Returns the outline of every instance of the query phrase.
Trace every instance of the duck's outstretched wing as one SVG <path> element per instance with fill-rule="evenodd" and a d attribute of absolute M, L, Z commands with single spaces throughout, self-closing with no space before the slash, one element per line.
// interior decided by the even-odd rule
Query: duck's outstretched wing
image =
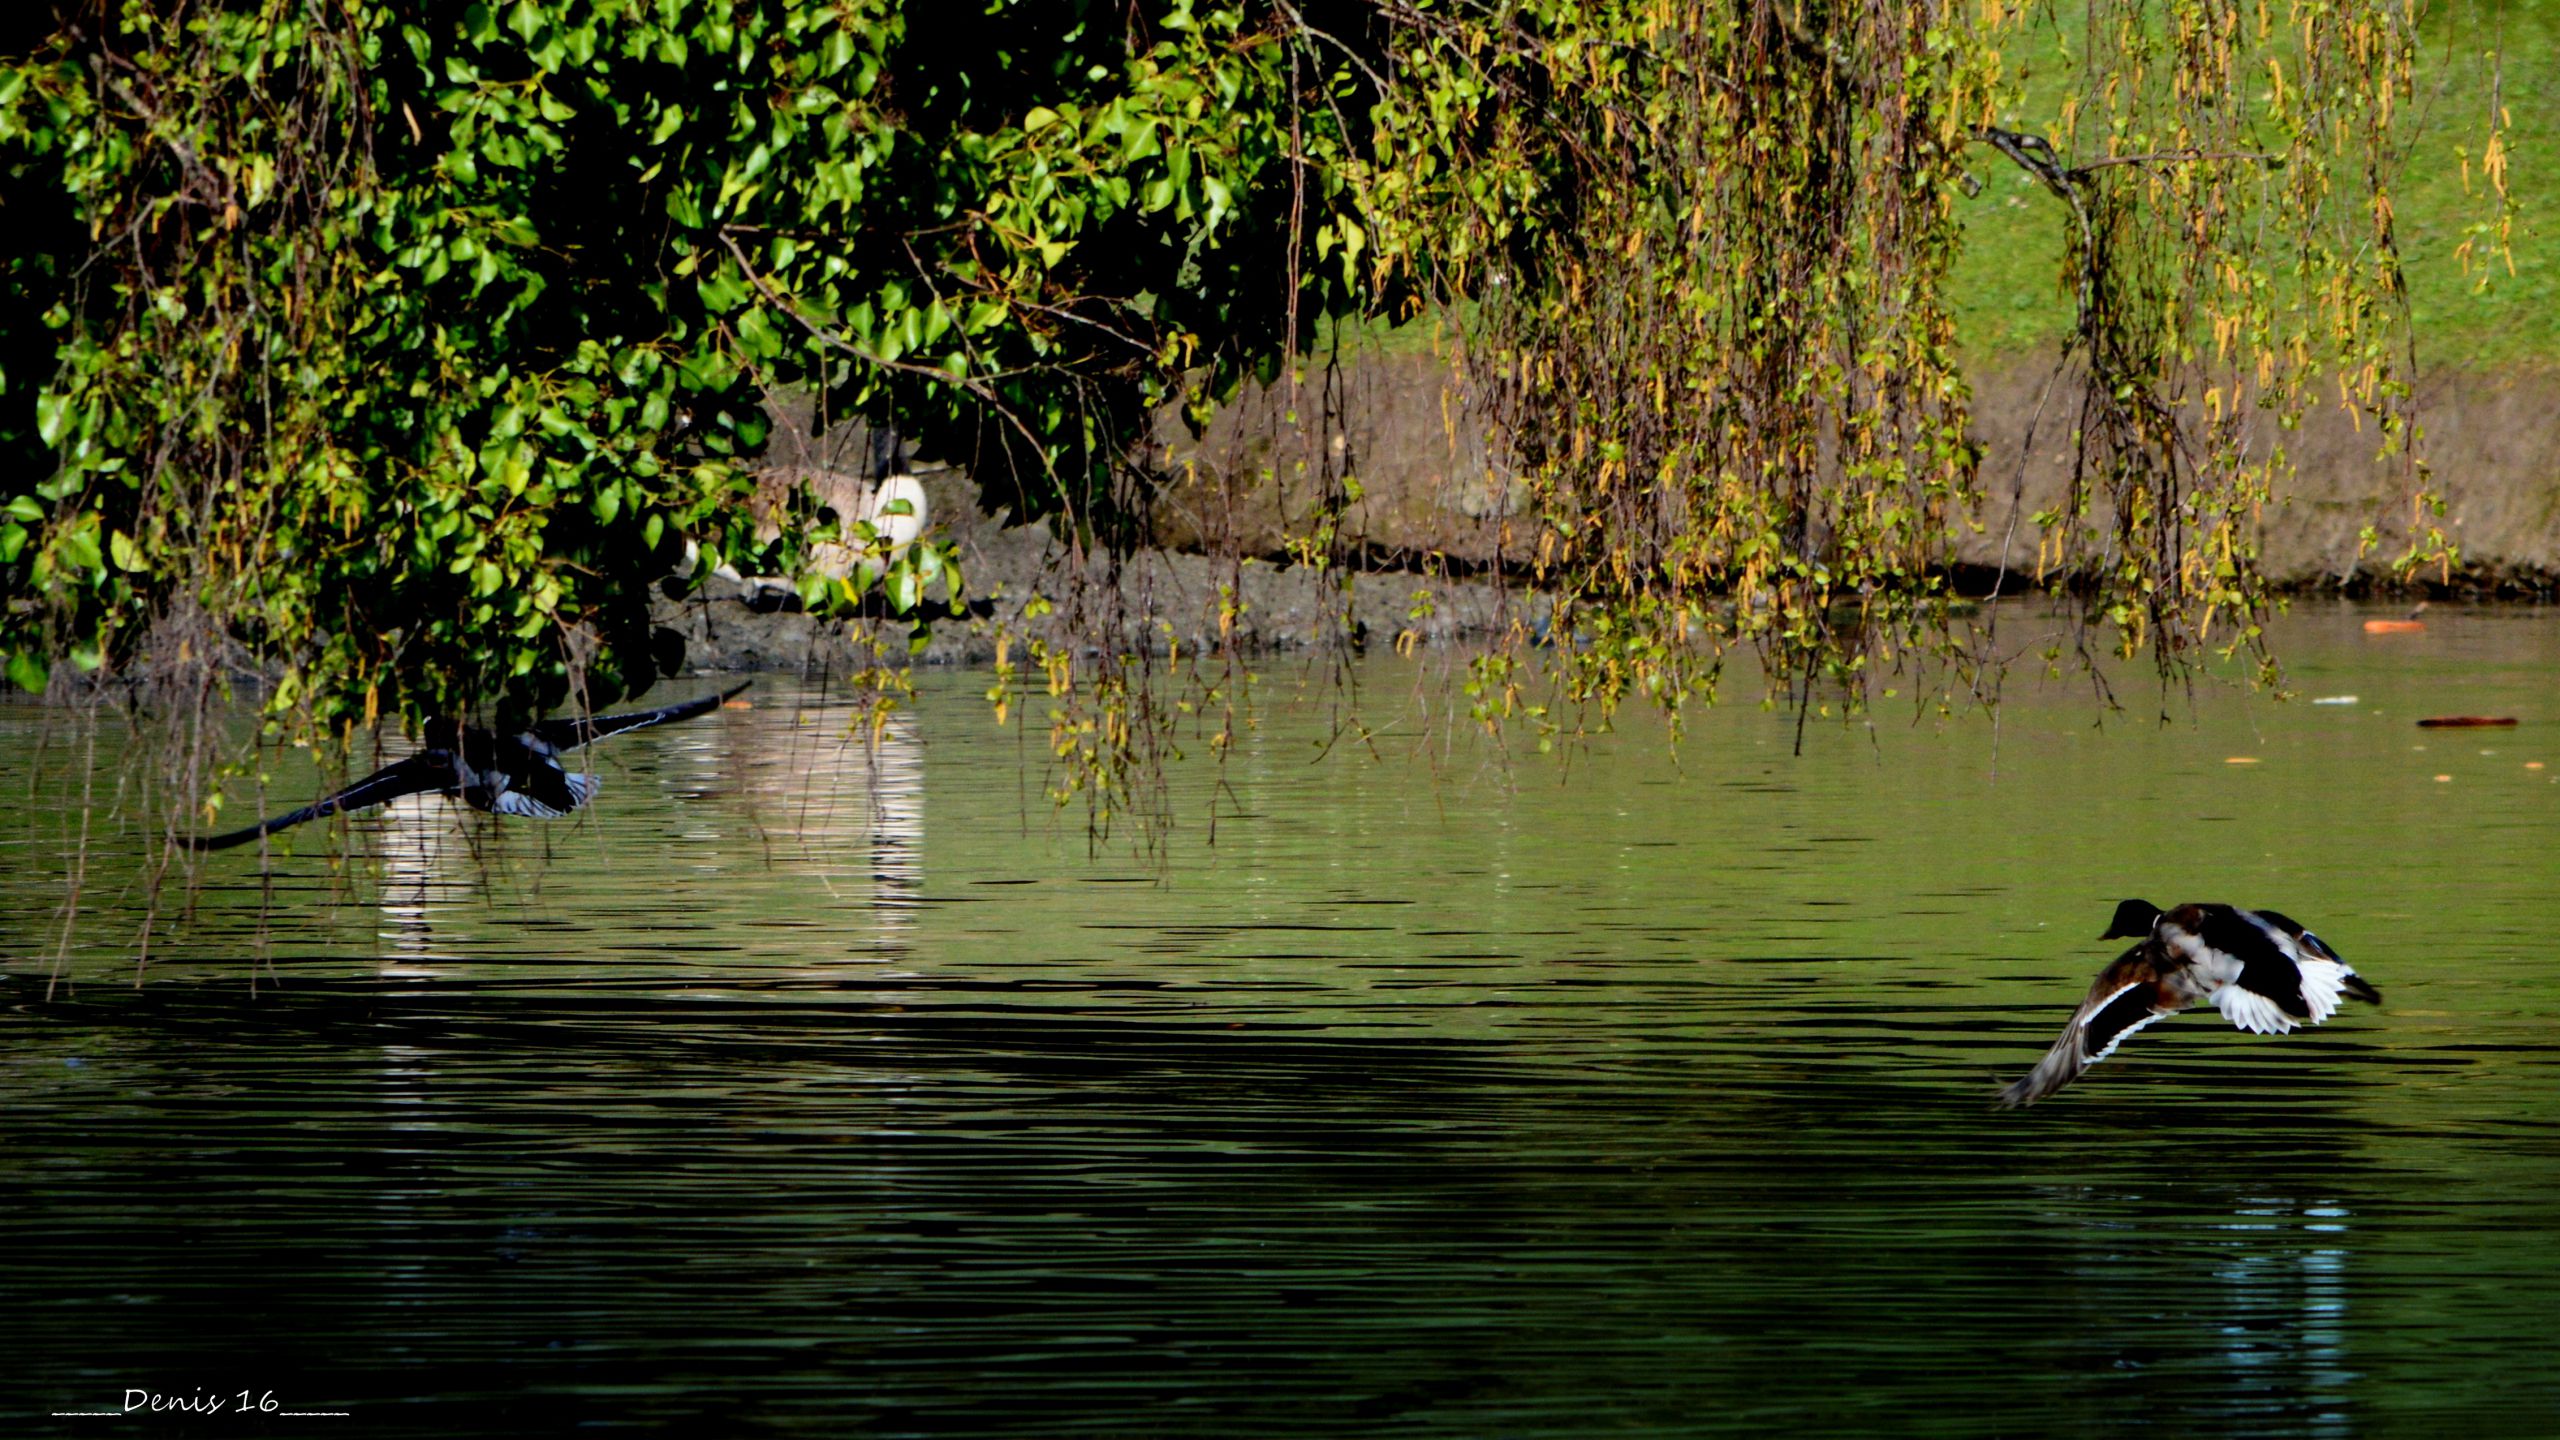
<path fill-rule="evenodd" d="M 556 750 L 574 749 L 629 730 L 688 719 L 710 712 L 750 687 L 751 680 L 723 692 L 655 710 L 603 716 L 571 717 L 541 722 L 531 727 L 531 734 Z"/>
<path fill-rule="evenodd" d="M 391 764 L 318 801 L 295 810 L 264 818 L 249 827 L 209 837 L 189 836 L 181 842 L 193 850 L 208 851 L 231 848 L 314 819 L 377 806 L 406 795 L 442 789 L 449 782 L 450 770 L 439 758 L 420 753 Z"/>
<path fill-rule="evenodd" d="M 2176 1004 L 2162 1004 L 2161 965 L 2155 946 L 2148 941 L 2127 951 L 2105 969 L 2054 1045 L 2027 1076 L 2002 1089 L 1996 1101 L 2002 1109 L 2031 1105 L 2068 1085 L 2090 1066 L 2107 1057 L 2128 1036 L 2184 1007 Z"/>
<path fill-rule="evenodd" d="M 2282 982 L 2272 994 L 2256 980 L 2257 971 L 2245 968 L 2238 980 L 2215 993 L 2212 1002 L 2237 1028 L 2257 1034 L 2288 1034 L 2299 1025 L 2319 1025 L 2333 1017 L 2345 997 L 2380 1004 L 2380 993 L 2340 961 L 2309 953 L 2313 946 L 2305 945 L 2303 958 L 2282 970 Z M 2291 1009 L 2297 1002 L 2304 1008 Z"/>
<path fill-rule="evenodd" d="M 2289 935 L 2300 953 L 2305 969 L 2305 998 L 2314 1002 L 2315 1009 L 2320 998 L 2313 990 L 2332 983 L 2340 995 L 2375 1004 L 2382 1002 L 2378 990 L 2360 977 L 2328 943 L 2289 917 L 2271 910 L 2259 909 L 2256 914 Z M 2334 983 L 2328 972 L 2320 971 L 2316 962 L 2328 962 L 2335 969 Z"/>
<path fill-rule="evenodd" d="M 2200 941 L 2241 964 L 2241 972 L 2235 984 L 2224 989 L 2215 1002 L 2240 1028 L 2258 1033 L 2286 1033 L 2298 1022 L 2313 1022 L 2322 1017 L 2305 994 L 2300 960 L 2276 938 L 2284 932 L 2273 927 L 2281 921 L 2284 929 L 2299 932 L 2300 927 L 2284 916 L 2262 925 L 2230 905 L 2201 905 Z"/>

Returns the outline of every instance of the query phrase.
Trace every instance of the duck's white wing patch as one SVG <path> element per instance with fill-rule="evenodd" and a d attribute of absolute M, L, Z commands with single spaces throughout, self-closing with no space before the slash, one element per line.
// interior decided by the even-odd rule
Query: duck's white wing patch
<path fill-rule="evenodd" d="M 591 802 L 600 786 L 600 780 L 592 774 L 566 774 L 563 778 L 571 798 L 569 811 L 557 809 L 523 791 L 511 789 L 500 795 L 492 808 L 496 813 L 525 818 L 550 819 L 561 818 L 571 811 L 582 809 Z"/>
<path fill-rule="evenodd" d="M 511 789 L 500 794 L 491 808 L 495 813 L 522 818 L 548 819 L 559 818 L 564 813 L 543 803 L 524 792 Z"/>
<path fill-rule="evenodd" d="M 2234 983 L 2223 986 L 2210 997 L 2217 1009 L 2238 1028 L 2252 1033 L 2267 1034 L 2285 1034 L 2295 1028 L 2295 1020 L 2274 1001 Z"/>
<path fill-rule="evenodd" d="M 2120 1030 L 2100 1050 L 2089 1056 L 2089 1063 L 2094 1064 L 2111 1056 L 2125 1039 L 2177 1012 L 2156 1010 Z"/>
<path fill-rule="evenodd" d="M 2310 1011 L 2310 1023 L 2325 1023 L 2340 1007 L 2345 979 L 2350 972 L 2342 963 L 2306 956 L 2299 963 L 2302 993 Z"/>

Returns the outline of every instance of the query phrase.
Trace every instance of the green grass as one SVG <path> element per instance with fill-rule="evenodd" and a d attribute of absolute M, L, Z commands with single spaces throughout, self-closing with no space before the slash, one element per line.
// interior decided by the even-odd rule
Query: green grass
<path fill-rule="evenodd" d="M 2560 109 L 2547 87 L 2560 70 L 2560 0 L 2459 0 L 2438 7 L 2427 23 L 2418 99 L 2401 132 L 2406 163 L 2392 186 L 2421 366 L 2484 373 L 2560 369 L 2560 271 L 2552 261 L 2553 225 L 2560 222 Z M 2059 201 L 1995 151 L 1977 146 L 1974 173 L 1985 182 L 1980 195 L 1960 203 L 1966 243 L 1953 278 L 1961 345 L 1972 363 L 1993 365 L 2051 351 L 2070 330 L 2072 303 L 2061 282 L 2065 215 Z M 2509 176 L 2517 204 L 2512 276 L 2502 266 L 2465 274 L 2456 253 L 2466 226 L 2493 213 L 2476 167 L 2491 97 L 2497 91 L 2486 51 L 2503 39 L 2503 93 L 2511 122 Z M 2042 131 L 2052 114 L 2032 98 L 2006 121 L 2014 129 Z M 2050 48 L 2055 37 L 2050 31 L 2021 38 L 2019 50 Z M 2460 155 L 2473 156 L 2473 193 L 2465 193 Z"/>
<path fill-rule="evenodd" d="M 2456 0 L 2438 6 L 2427 22 L 2417 98 L 2402 125 L 2403 167 L 2392 184 L 2421 367 L 2491 375 L 2560 370 L 2560 228 L 2560 99 L 2550 88 L 2560 69 L 2560 0 L 2491 0 Z M 2071 330 L 2072 302 L 2063 278 L 2065 213 L 2059 200 L 1995 150 L 1977 145 L 1968 164 L 1984 188 L 1958 205 L 1966 240 L 1952 277 L 1960 345 L 1970 365 L 1994 367 L 2050 354 Z M 2495 213 L 2477 167 L 2491 95 L 2502 91 L 2509 114 L 2510 183 L 2517 203 L 2511 275 L 2502 264 L 2463 268 L 2456 252 L 2468 226 Z M 1434 315 L 1396 326 L 1368 318 L 1343 323 L 1338 335 L 1346 354 L 1393 358 L 1441 353 L 1445 318 Z M 2041 86 L 2005 125 L 2040 132 L 2051 119 L 2059 87 Z M 2050 70 L 2057 37 L 2050 29 L 2021 36 L 2012 50 Z M 2466 193 L 2460 157 L 2474 158 L 2471 190 Z M 2496 74 L 2485 56 L 2494 44 L 2504 51 Z"/>

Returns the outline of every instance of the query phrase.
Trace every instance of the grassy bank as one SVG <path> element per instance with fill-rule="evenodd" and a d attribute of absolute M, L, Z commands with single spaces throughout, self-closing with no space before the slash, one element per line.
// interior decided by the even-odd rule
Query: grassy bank
<path fill-rule="evenodd" d="M 2560 0 L 2455 0 L 2429 16 L 2417 101 L 2406 125 L 2406 166 L 2395 183 L 2396 211 L 2422 368 L 2494 374 L 2560 371 L 2560 279 L 2551 252 L 2555 215 L 2560 215 L 2560 114 L 2546 86 L 2560 70 Z M 1959 332 L 1970 361 L 1989 367 L 2051 350 L 2068 332 L 2072 318 L 2069 294 L 2060 281 L 2065 217 L 2060 203 L 2022 171 L 1986 149 L 1974 171 L 1985 183 L 1980 194 L 1960 204 L 1967 240 L 1956 273 Z M 2464 271 L 2457 253 L 2468 226 L 2495 213 L 2477 165 L 2492 99 L 2502 97 L 2509 113 L 2510 183 L 2517 201 L 2512 275 L 2501 265 Z M 2003 122 L 2021 130 L 2042 131 L 2056 109 L 2038 75 L 2055 67 L 2052 33 L 2024 36 L 2011 57 L 2029 74 L 2029 100 Z M 2461 163 L 2466 152 L 2473 162 L 2468 191 Z"/>

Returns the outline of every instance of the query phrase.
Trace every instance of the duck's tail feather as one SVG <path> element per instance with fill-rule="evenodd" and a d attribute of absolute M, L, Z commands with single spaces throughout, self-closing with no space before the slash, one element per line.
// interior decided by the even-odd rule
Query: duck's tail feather
<path fill-rule="evenodd" d="M 2378 1004 L 2380 993 L 2340 962 L 2306 955 L 2299 964 L 2298 990 L 2307 1007 L 2307 1013 L 2297 1012 L 2295 1018 L 2314 1024 L 2324 1023 L 2337 1013 L 2343 998 L 2355 998 Z M 2249 984 L 2249 975 L 2244 973 L 2239 983 L 2243 987 Z"/>

